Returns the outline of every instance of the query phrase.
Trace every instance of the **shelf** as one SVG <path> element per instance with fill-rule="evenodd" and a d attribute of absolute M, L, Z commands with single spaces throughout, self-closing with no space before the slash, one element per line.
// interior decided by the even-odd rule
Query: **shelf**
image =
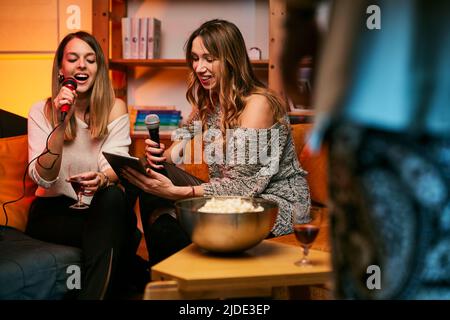
<path fill-rule="evenodd" d="M 158 68 L 166 67 L 183 68 L 187 68 L 186 59 L 111 59 L 109 62 L 112 67 L 121 67 L 125 66 L 130 67 L 136 67 L 140 66 L 147 67 L 160 67 Z M 268 69 L 268 60 L 252 60 L 252 64 L 254 68 L 259 69 Z"/>
<path fill-rule="evenodd" d="M 289 111 L 288 114 L 294 116 L 315 116 L 316 113 L 315 110 L 309 109 L 298 109 L 294 111 L 293 110 Z"/>
<path fill-rule="evenodd" d="M 288 112 L 289 118 L 292 125 L 296 124 L 313 123 L 314 123 L 316 112 L 315 114 L 315 110 L 307 109 L 296 109 L 298 110 Z"/>

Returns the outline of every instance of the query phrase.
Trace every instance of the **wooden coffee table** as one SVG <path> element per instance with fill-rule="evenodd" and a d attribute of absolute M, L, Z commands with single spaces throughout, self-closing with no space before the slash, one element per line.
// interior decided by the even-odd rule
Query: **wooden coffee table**
<path fill-rule="evenodd" d="M 330 252 L 311 250 L 309 255 L 313 263 L 313 267 L 299 267 L 293 264 L 302 256 L 301 247 L 264 240 L 259 245 L 239 255 L 215 255 L 205 252 L 194 244 L 192 244 L 168 258 L 152 267 L 151 273 L 152 281 L 146 287 L 144 299 L 207 299 L 270 296 L 277 298 L 287 298 L 287 288 L 293 286 L 324 284 L 330 281 L 331 275 Z"/>

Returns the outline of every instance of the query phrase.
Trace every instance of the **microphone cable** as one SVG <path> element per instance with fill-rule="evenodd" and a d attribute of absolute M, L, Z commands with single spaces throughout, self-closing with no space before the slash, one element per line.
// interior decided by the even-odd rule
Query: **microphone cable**
<path fill-rule="evenodd" d="M 31 160 L 27 165 L 24 172 L 22 180 L 22 195 L 17 199 L 5 202 L 2 205 L 3 210 L 5 218 L 5 222 L 4 227 L 8 226 L 8 220 L 9 222 L 8 215 L 6 210 L 6 206 L 13 203 L 17 202 L 21 200 L 25 197 L 25 192 L 26 188 L 25 181 L 29 166 L 31 165 L 33 161 L 37 160 L 37 162 L 43 169 L 47 170 L 51 170 L 58 159 L 60 155 L 60 154 L 55 153 L 51 152 L 51 151 L 48 146 L 49 140 L 52 135 L 56 130 L 58 128 L 64 123 L 60 122 L 56 127 L 52 129 L 52 130 L 47 137 L 46 142 L 46 147 L 45 151 Z M 48 166 L 48 168 L 44 166 L 39 162 L 39 158 L 48 153 L 57 157 L 56 158 L 53 162 L 49 168 Z M 0 234 L 0 239 L 1 241 L 3 231 L 3 228 Z"/>

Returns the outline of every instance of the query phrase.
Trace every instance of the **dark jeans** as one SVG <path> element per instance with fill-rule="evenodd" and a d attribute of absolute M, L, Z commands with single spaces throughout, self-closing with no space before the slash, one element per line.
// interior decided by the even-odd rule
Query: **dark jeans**
<path fill-rule="evenodd" d="M 181 227 L 177 220 L 169 214 L 162 214 L 156 217 L 158 210 L 164 212 L 163 208 L 173 208 L 173 202 L 144 192 L 141 192 L 139 196 L 139 200 L 142 223 L 147 247 L 149 254 L 149 261 L 151 266 L 161 261 L 192 243 L 189 237 Z"/>
<path fill-rule="evenodd" d="M 83 254 L 83 264 L 79 299 L 101 299 L 114 297 L 121 289 L 123 284 L 121 280 L 125 279 L 135 253 L 134 239 L 136 227 L 136 217 L 129 205 L 122 190 L 116 186 L 111 186 L 96 193 L 89 208 L 84 210 L 76 210 L 68 208 L 76 201 L 65 196 L 46 198 L 38 197 L 31 205 L 26 233 L 34 238 L 49 242 L 82 248 Z"/>

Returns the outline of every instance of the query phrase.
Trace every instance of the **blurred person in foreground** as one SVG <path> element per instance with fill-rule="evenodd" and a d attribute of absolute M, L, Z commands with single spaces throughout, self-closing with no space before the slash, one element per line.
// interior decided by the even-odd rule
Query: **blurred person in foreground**
<path fill-rule="evenodd" d="M 336 298 L 357 299 L 450 299 L 450 38 L 450 1 L 358 1 L 342 0 L 331 3 L 329 23 L 321 44 L 319 66 L 315 76 L 313 105 L 317 112 L 315 128 L 309 140 L 309 145 L 314 152 L 325 142 L 329 147 L 330 215 L 332 250 Z M 292 67 L 305 55 L 312 44 L 306 40 L 311 33 L 317 32 L 315 17 L 318 1 L 288 1 L 285 44 L 282 55 L 283 77 L 287 93 L 294 101 L 301 97 L 295 86 L 296 68 Z M 378 285 L 372 281 L 373 266 L 379 267 L 381 281 Z"/>

